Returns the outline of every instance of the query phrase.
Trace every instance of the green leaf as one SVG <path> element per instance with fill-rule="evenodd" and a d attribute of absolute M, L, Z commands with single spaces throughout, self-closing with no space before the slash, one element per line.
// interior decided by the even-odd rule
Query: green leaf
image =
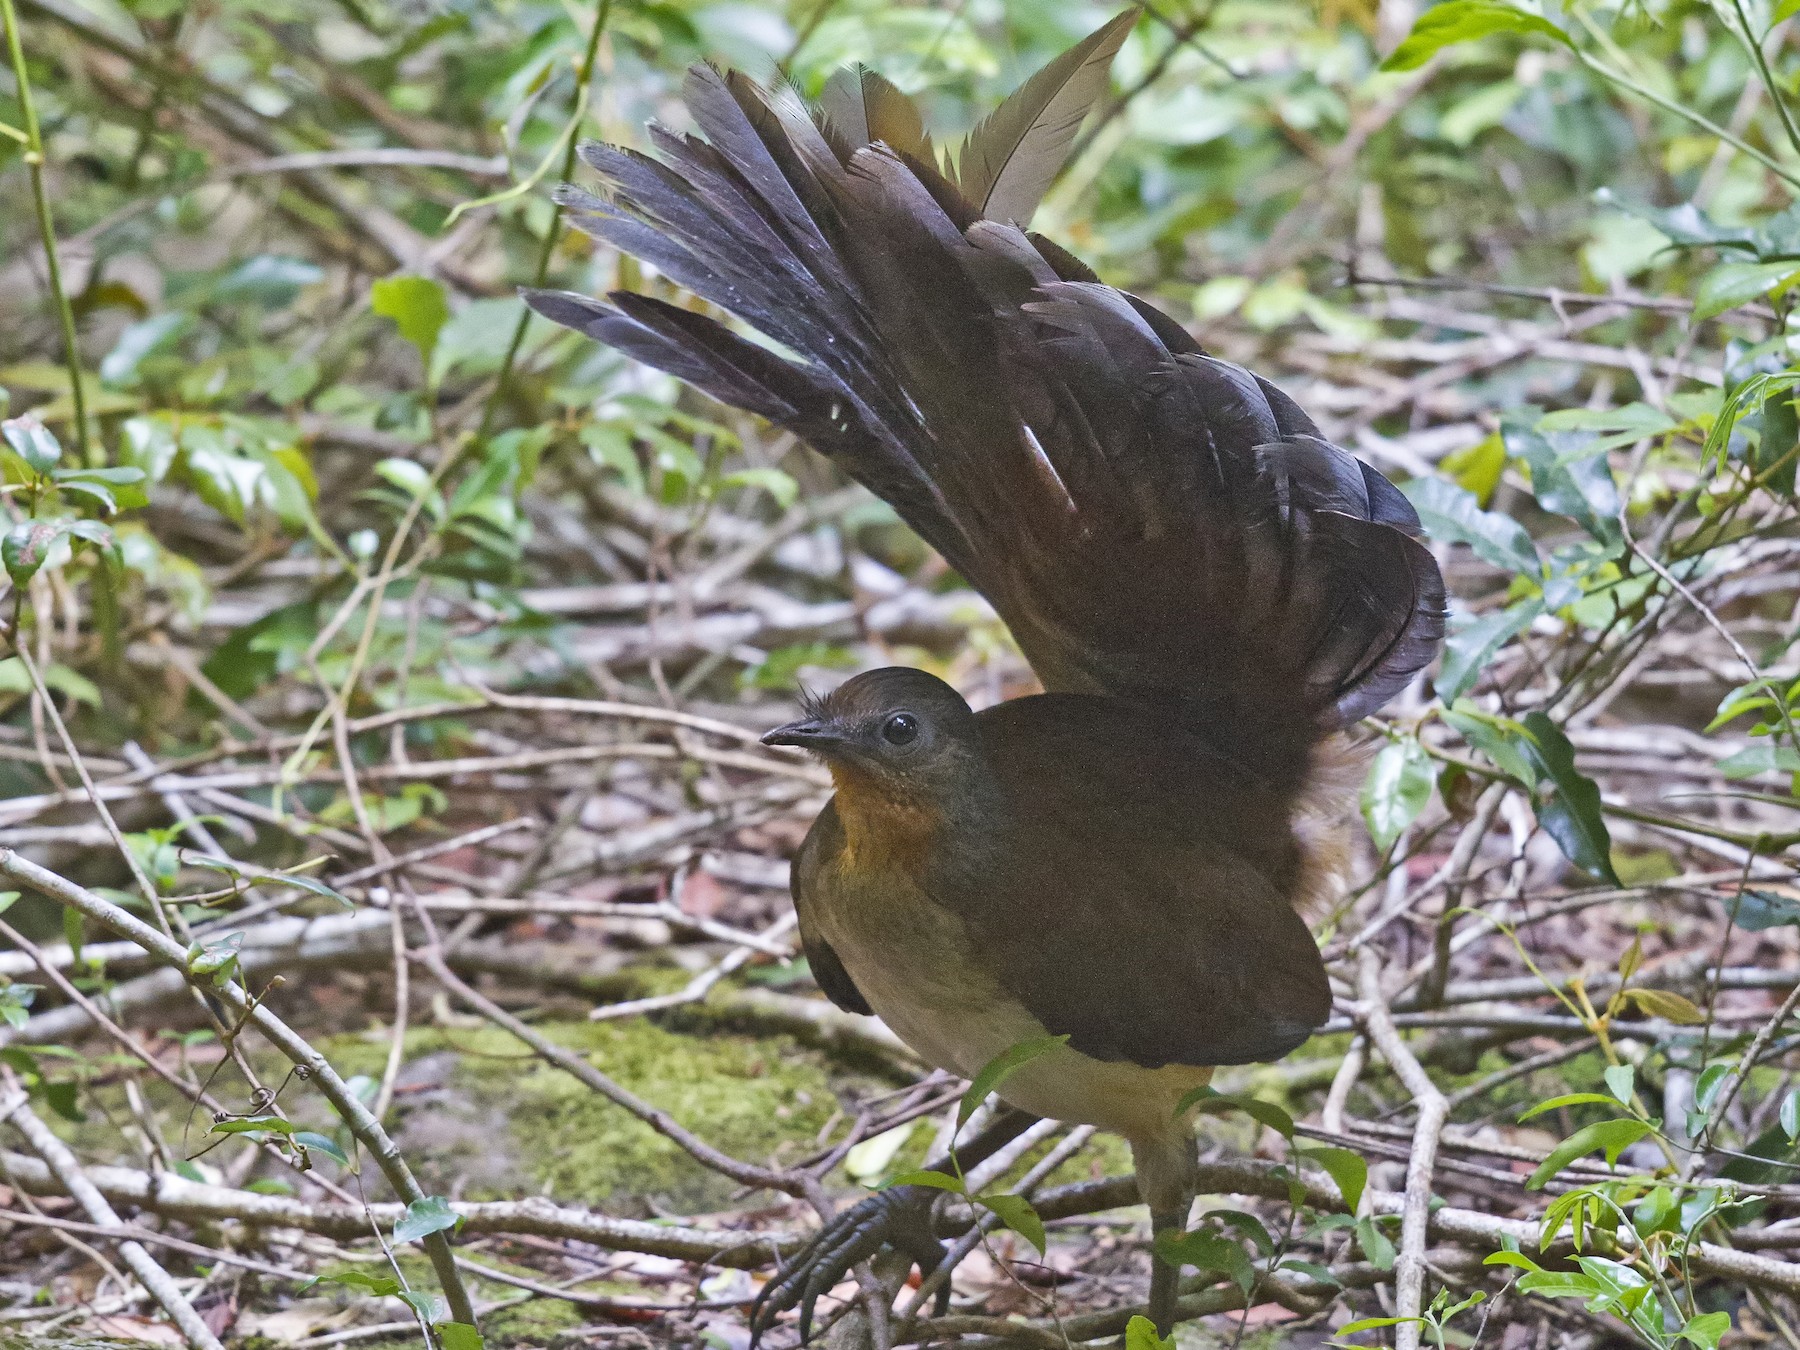
<path fill-rule="evenodd" d="M 193 315 L 177 310 L 149 317 L 131 324 L 121 331 L 112 348 L 101 361 L 98 372 L 105 385 L 120 387 L 134 383 L 144 361 L 169 345 L 192 325 Z"/>
<path fill-rule="evenodd" d="M 719 484 L 722 489 L 749 488 L 760 489 L 772 497 L 779 508 L 785 511 L 793 506 L 799 495 L 799 485 L 790 475 L 778 469 L 766 467 L 754 467 L 733 472 L 724 476 Z"/>
<path fill-rule="evenodd" d="M 1692 202 L 1685 202 L 1671 208 L 1652 207 L 1621 199 L 1607 187 L 1601 187 L 1594 192 L 1594 200 L 1603 205 L 1616 207 L 1651 224 L 1670 239 L 1675 248 L 1717 247 L 1756 252 L 1753 231 L 1744 228 L 1719 226 Z"/>
<path fill-rule="evenodd" d="M 1197 1230 L 1180 1233 L 1163 1233 L 1156 1242 L 1156 1254 L 1165 1264 L 1177 1267 L 1187 1265 L 1199 1270 L 1213 1271 L 1226 1275 L 1247 1295 L 1256 1283 L 1256 1272 L 1247 1254 L 1238 1243 L 1213 1232 Z"/>
<path fill-rule="evenodd" d="M 1589 1092 L 1579 1092 L 1559 1096 L 1537 1104 L 1528 1109 L 1517 1118 L 1522 1123 L 1544 1113 L 1569 1105 L 1584 1104 L 1594 1104 L 1611 1105 L 1616 1104 L 1614 1097 L 1604 1094 Z"/>
<path fill-rule="evenodd" d="M 1407 483 L 1403 490 L 1416 509 L 1430 536 L 1466 543 L 1479 558 L 1510 574 L 1538 576 L 1542 565 L 1537 549 L 1525 527 L 1505 514 L 1482 510 L 1475 493 L 1440 478 L 1418 478 Z"/>
<path fill-rule="evenodd" d="M 420 276 L 398 275 L 377 280 L 371 288 L 371 308 L 375 314 L 394 320 L 401 336 L 418 350 L 425 365 L 429 370 L 439 334 L 450 315 L 443 287 L 434 280 Z"/>
<path fill-rule="evenodd" d="M 1300 1155 L 1324 1169 L 1338 1187 L 1348 1211 L 1353 1215 L 1358 1208 L 1367 1183 L 1368 1171 L 1367 1163 L 1359 1154 L 1347 1149 L 1336 1147 L 1309 1147 L 1296 1150 Z"/>
<path fill-rule="evenodd" d="M 1359 1246 L 1368 1260 L 1381 1270 L 1393 1270 L 1397 1255 L 1395 1247 L 1374 1217 L 1365 1217 L 1357 1220 L 1353 1230 Z"/>
<path fill-rule="evenodd" d="M 1485 1301 L 1487 1297 L 1486 1291 L 1477 1289 L 1452 1305 L 1449 1301 L 1450 1293 L 1449 1289 L 1440 1289 L 1429 1308 L 1436 1315 L 1440 1325 Z"/>
<path fill-rule="evenodd" d="M 121 448 L 125 459 L 142 472 L 149 483 L 159 483 L 165 478 L 176 458 L 178 447 L 173 427 L 167 415 L 133 416 L 121 426 Z"/>
<path fill-rule="evenodd" d="M 1576 1256 L 1574 1260 L 1593 1283 L 1595 1292 L 1589 1305 L 1589 1311 L 1614 1314 L 1629 1322 L 1647 1343 L 1659 1343 L 1665 1335 L 1664 1312 L 1649 1278 L 1637 1269 L 1612 1259 L 1592 1256 Z"/>
<path fill-rule="evenodd" d="M 293 1134 L 295 1127 L 291 1121 L 272 1115 L 229 1119 L 213 1123 L 209 1132 L 219 1134 L 239 1134 L 257 1132 L 267 1132 L 289 1135 Z"/>
<path fill-rule="evenodd" d="M 322 1153 L 344 1166 L 350 1166 L 350 1159 L 342 1148 L 333 1140 L 327 1136 L 311 1131 L 295 1131 L 291 1137 L 294 1143 L 311 1151 Z"/>
<path fill-rule="evenodd" d="M 68 533 L 69 521 L 25 520 L 11 527 L 0 542 L 0 561 L 15 585 L 23 588 L 44 564 L 56 542 Z"/>
<path fill-rule="evenodd" d="M 994 1194 L 975 1197 L 976 1202 L 996 1214 L 1004 1227 L 1017 1233 L 1028 1241 L 1042 1254 L 1047 1250 L 1044 1224 L 1031 1204 L 1025 1197 L 1015 1194 Z"/>
<path fill-rule="evenodd" d="M 1503 475 L 1507 457 L 1502 439 L 1495 432 L 1467 449 L 1446 455 L 1439 463 L 1439 469 L 1453 478 L 1457 485 L 1474 495 L 1478 505 L 1484 508 L 1488 505 Z M 1507 93 L 1508 107 L 1520 91 L 1516 86 Z M 1512 85 L 1512 81 L 1502 81 L 1501 85 Z"/>
<path fill-rule="evenodd" d="M 1646 1237 L 1657 1231 L 1676 1231 L 1679 1225 L 1680 1213 L 1680 1204 L 1672 1190 L 1665 1186 L 1656 1186 L 1638 1203 L 1633 1213 L 1633 1226 L 1640 1235 Z"/>
<path fill-rule="evenodd" d="M 1602 1292 L 1598 1284 L 1590 1277 L 1582 1273 L 1540 1270 L 1522 1276 L 1515 1287 L 1521 1292 L 1538 1294 L 1546 1298 L 1592 1298 Z"/>
<path fill-rule="evenodd" d="M 1731 1318 L 1729 1313 L 1723 1310 L 1699 1314 L 1688 1320 L 1677 1334 L 1677 1338 L 1686 1340 L 1704 1350 L 1717 1350 L 1723 1335 L 1731 1329 Z"/>
<path fill-rule="evenodd" d="M 1312 1261 L 1285 1258 L 1274 1268 L 1279 1271 L 1292 1271 L 1306 1276 L 1331 1288 L 1342 1288 L 1342 1282 L 1329 1268 Z"/>
<path fill-rule="evenodd" d="M 273 309 L 291 303 L 299 290 L 323 279 L 325 271 L 316 264 L 301 258 L 271 254 L 257 254 L 240 264 L 213 286 L 210 298 L 214 301 L 255 301 Z"/>
<path fill-rule="evenodd" d="M 1626 1105 L 1630 1104 L 1635 1092 L 1635 1070 L 1631 1064 L 1609 1065 L 1604 1071 L 1603 1078 L 1614 1098 Z"/>
<path fill-rule="evenodd" d="M 1127 1325 L 1124 1344 L 1125 1350 L 1175 1350 L 1176 1343 L 1173 1337 L 1163 1338 L 1158 1336 L 1153 1321 L 1142 1315 L 1133 1315 Z"/>
<path fill-rule="evenodd" d="M 1262 1124 L 1276 1131 L 1289 1141 L 1293 1139 L 1295 1126 L 1291 1116 L 1279 1106 L 1247 1095 L 1229 1096 L 1218 1092 L 1209 1086 L 1201 1086 L 1184 1095 L 1177 1105 L 1175 1114 L 1179 1116 L 1196 1107 L 1201 1114 L 1224 1114 L 1231 1111 L 1239 1111 L 1249 1115 Z"/>
<path fill-rule="evenodd" d="M 1484 1258 L 1483 1265 L 1502 1265 L 1519 1268 L 1528 1271 L 1536 1271 L 1540 1269 L 1537 1263 L 1520 1251 L 1502 1250 L 1491 1254 Z"/>
<path fill-rule="evenodd" d="M 234 429 L 209 423 L 197 422 L 183 425 L 179 440 L 181 461 L 187 479 L 204 502 L 233 522 L 242 524 L 248 510 L 261 500 L 262 482 L 268 468 L 263 462 L 244 456 L 241 440 Z"/>
<path fill-rule="evenodd" d="M 1379 68 L 1384 71 L 1410 71 L 1420 67 L 1439 51 L 1449 46 L 1504 32 L 1540 35 L 1572 48 L 1573 44 L 1563 30 L 1542 17 L 1494 0 L 1450 0 L 1427 9 L 1416 22 L 1410 33 Z"/>
<path fill-rule="evenodd" d="M 644 495 L 646 483 L 642 466 L 634 449 L 630 428 L 619 421 L 589 422 L 579 430 L 578 439 L 588 448 L 595 463 L 619 473 L 628 491 L 635 495 Z"/>
<path fill-rule="evenodd" d="M 65 940 L 69 946 L 72 962 L 79 966 L 84 942 L 84 923 L 81 911 L 71 908 L 64 908 L 62 921 Z"/>
<path fill-rule="evenodd" d="M 862 1184 L 873 1186 L 878 1183 L 913 1133 L 916 1121 L 908 1121 L 898 1126 L 859 1141 L 845 1153 L 842 1166 L 847 1174 Z"/>
<path fill-rule="evenodd" d="M 1734 719 L 1747 713 L 1768 709 L 1775 709 L 1779 706 L 1776 700 L 1769 695 L 1761 681 L 1736 687 L 1722 699 L 1715 715 L 1703 730 L 1705 734 L 1710 735 Z"/>
<path fill-rule="evenodd" d="M 1511 410 L 1502 417 L 1502 433 L 1509 451 L 1523 459 L 1530 469 L 1533 494 L 1544 510 L 1572 518 L 1610 550 L 1618 548 L 1624 540 L 1618 518 L 1622 506 L 1602 444 L 1592 433 L 1541 431 L 1541 416 L 1534 407 Z"/>
<path fill-rule="evenodd" d="M 431 1326 L 438 1339 L 440 1350 L 484 1350 L 485 1342 L 483 1337 L 475 1326 L 458 1322 L 438 1322 Z"/>
<path fill-rule="evenodd" d="M 103 512 L 110 513 L 117 511 L 119 507 L 118 500 L 109 488 L 102 483 L 71 479 L 58 482 L 59 489 L 66 494 L 89 497 Z"/>
<path fill-rule="evenodd" d="M 958 1194 L 966 1194 L 964 1182 L 956 1177 L 943 1172 L 929 1169 L 920 1169 L 903 1173 L 887 1181 L 881 1189 L 905 1185 L 922 1186 Z"/>
<path fill-rule="evenodd" d="M 394 1295 L 411 1308 L 420 1321 L 429 1324 L 439 1315 L 438 1301 L 434 1295 L 402 1289 Z"/>
<path fill-rule="evenodd" d="M 1433 783 L 1432 764 L 1429 756 L 1415 738 L 1404 737 L 1389 741 L 1370 764 L 1361 793 L 1360 803 L 1363 816 L 1378 850 L 1385 852 L 1421 812 L 1429 800 Z"/>
<path fill-rule="evenodd" d="M 1609 1165 L 1615 1164 L 1623 1150 L 1652 1132 L 1652 1128 L 1645 1120 L 1623 1118 L 1595 1123 L 1585 1127 L 1567 1138 L 1552 1151 L 1526 1181 L 1526 1189 L 1539 1190 L 1571 1162 L 1598 1149 L 1603 1151 Z"/>
<path fill-rule="evenodd" d="M 63 449 L 54 434 L 35 416 L 25 414 L 16 418 L 0 421 L 0 437 L 37 474 L 49 474 L 60 460 Z"/>
<path fill-rule="evenodd" d="M 1021 1042 L 1000 1053 L 981 1069 L 964 1095 L 958 1111 L 958 1128 L 964 1125 L 981 1103 L 1013 1074 L 1034 1060 L 1066 1044 L 1069 1039 L 1067 1035 L 1046 1036 Z"/>
<path fill-rule="evenodd" d="M 1719 264 L 1702 278 L 1695 294 L 1694 321 L 1710 318 L 1791 284 L 1800 274 L 1792 260 L 1754 263 L 1728 262 Z"/>
<path fill-rule="evenodd" d="M 1697 1079 L 1694 1091 L 1694 1105 L 1699 1111 L 1710 1112 L 1716 1098 L 1717 1094 L 1733 1067 L 1730 1063 L 1722 1062 L 1708 1065 Z"/>
<path fill-rule="evenodd" d="M 1460 734 L 1470 746 L 1480 751 L 1498 768 L 1528 788 L 1536 785 L 1538 768 L 1526 749 L 1529 738 L 1523 725 L 1513 719 L 1486 713 L 1467 700 L 1460 700 L 1441 714 L 1443 720 Z"/>
<path fill-rule="evenodd" d="M 1370 1317 L 1356 1320 L 1340 1328 L 1336 1334 L 1343 1335 L 1355 1334 L 1363 1331 L 1389 1327 L 1397 1325 L 1415 1323 L 1423 1324 L 1423 1319 L 1414 1317 Z"/>
<path fill-rule="evenodd" d="M 400 1295 L 401 1287 L 398 1281 L 389 1275 L 373 1275 L 362 1271 L 348 1270 L 317 1277 L 317 1283 L 337 1284 L 356 1289 L 376 1297 L 390 1297 Z"/>
<path fill-rule="evenodd" d="M 1539 420 L 1538 427 L 1546 432 L 1569 431 L 1585 431 L 1602 433 L 1596 439 L 1581 443 L 1586 453 L 1601 452 L 1664 436 L 1678 429 L 1681 424 L 1678 419 L 1640 402 L 1634 402 L 1610 408 L 1569 408 L 1549 413 Z"/>
<path fill-rule="evenodd" d="M 444 1197 L 428 1196 L 410 1203 L 401 1219 L 394 1225 L 393 1240 L 396 1244 L 410 1243 L 432 1234 L 456 1227 L 461 1222 Z"/>
<path fill-rule="evenodd" d="M 190 945 L 188 952 L 188 967 L 191 972 L 197 974 L 217 974 L 228 970 L 237 960 L 244 936 L 241 931 L 236 931 L 203 941 L 197 941 Z"/>
<path fill-rule="evenodd" d="M 230 859 L 215 858 L 185 850 L 179 852 L 179 860 L 184 865 L 223 872 L 251 883 L 269 883 L 293 887 L 332 901 L 347 910 L 352 910 L 356 907 L 351 900 L 328 885 L 312 877 L 296 872 L 269 871 L 251 866 L 247 867 Z"/>
<path fill-rule="evenodd" d="M 43 1096 L 55 1114 L 68 1121 L 79 1124 L 86 1122 L 87 1118 L 78 1106 L 78 1084 L 73 1080 L 57 1082 L 42 1081 L 40 1085 Z"/>
<path fill-rule="evenodd" d="M 1611 840 L 1601 812 L 1601 798 L 1596 784 L 1576 769 L 1573 745 L 1544 712 L 1533 710 L 1523 720 L 1531 752 L 1543 776 L 1555 789 L 1555 796 L 1539 804 L 1537 819 L 1571 861 L 1587 872 L 1614 885 L 1620 884 L 1611 860 Z"/>
<path fill-rule="evenodd" d="M 1664 1019 L 1680 1025 L 1703 1025 L 1706 1019 L 1705 1015 L 1695 1004 L 1684 996 L 1670 991 L 1638 988 L 1623 991 L 1623 997 L 1635 1004 L 1647 1015 Z"/>
<path fill-rule="evenodd" d="M 119 560 L 119 552 L 116 537 L 107 526 L 91 520 L 75 520 L 66 523 L 67 532 L 70 536 L 84 540 L 92 544 L 104 554 L 111 557 L 115 562 Z"/>
<path fill-rule="evenodd" d="M 1202 1223 L 1216 1222 L 1241 1234 L 1263 1257 L 1274 1256 L 1277 1243 L 1261 1221 L 1255 1215 L 1239 1210 L 1217 1209 L 1208 1211 L 1202 1215 Z"/>
<path fill-rule="evenodd" d="M 1455 703 L 1475 685 L 1481 674 L 1503 647 L 1533 622 L 1543 611 L 1543 600 L 1534 597 L 1462 624 L 1446 637 L 1436 688 L 1441 701 Z"/>
<path fill-rule="evenodd" d="M 397 458 L 388 458 L 375 463 L 374 473 L 400 490 L 408 504 L 415 498 L 423 497 L 425 515 L 435 521 L 442 522 L 448 516 L 448 507 L 440 491 L 432 484 L 430 472 L 415 461 Z"/>
<path fill-rule="evenodd" d="M 1727 779 L 1740 780 L 1766 773 L 1794 774 L 1800 771 L 1800 752 L 1789 746 L 1778 746 L 1765 741 L 1753 744 L 1721 760 L 1716 766 Z"/>

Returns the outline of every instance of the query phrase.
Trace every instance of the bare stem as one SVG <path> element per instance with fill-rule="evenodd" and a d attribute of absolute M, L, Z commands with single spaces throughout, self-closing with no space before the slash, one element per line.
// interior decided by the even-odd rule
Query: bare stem
<path fill-rule="evenodd" d="M 475 440 L 478 445 L 486 439 L 508 384 L 531 319 L 531 309 L 524 308 L 514 329 L 492 392 L 485 407 Z M 612 0 L 600 0 L 584 53 L 578 68 L 578 92 L 586 90 L 591 80 L 600 41 L 608 20 Z M 542 242 L 532 284 L 539 287 L 545 281 L 560 233 L 562 206 L 555 205 Z M 566 181 L 572 176 L 579 149 L 578 128 L 571 127 L 558 181 Z"/>
<path fill-rule="evenodd" d="M 70 384 L 77 446 L 83 463 L 93 467 L 103 463 L 101 449 L 90 441 L 83 382 L 73 309 L 63 284 L 56 234 L 44 171 L 45 154 L 25 60 L 21 31 L 13 0 L 0 0 L 0 16 L 4 21 L 10 63 L 16 79 L 26 138 L 24 159 L 29 169 L 39 233 L 45 252 L 47 276 L 60 323 Z"/>

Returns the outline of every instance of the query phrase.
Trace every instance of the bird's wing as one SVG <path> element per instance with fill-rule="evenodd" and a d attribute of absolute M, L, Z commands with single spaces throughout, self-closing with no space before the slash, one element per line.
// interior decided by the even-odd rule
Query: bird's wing
<path fill-rule="evenodd" d="M 1443 584 L 1409 504 L 1381 475 L 1323 439 L 1307 416 L 1264 379 L 1203 353 L 1176 321 L 1106 285 L 1058 246 L 992 219 L 934 164 L 887 88 L 864 81 L 836 95 L 841 125 L 815 123 L 794 95 L 700 66 L 690 74 L 685 99 L 705 139 L 653 130 L 661 161 L 610 146 L 583 148 L 608 195 L 563 191 L 574 222 L 751 326 L 784 352 L 669 302 L 617 292 L 603 302 L 559 292 L 527 297 L 542 312 L 793 431 L 884 498 L 998 609 L 1047 688 L 1158 702 L 1275 781 L 1300 782 L 1312 741 L 1380 706 L 1429 660 L 1443 629 Z M 971 160 L 960 179 L 1029 199 L 1066 126 L 1100 90 L 1086 56 L 1020 108 L 1042 108 L 989 136 L 997 178 Z M 1029 185 L 1006 166 L 1003 143 L 1033 146 Z M 858 143 L 882 125 L 914 148 Z"/>
<path fill-rule="evenodd" d="M 1054 698 L 1017 700 L 983 714 L 1007 802 L 995 835 L 975 846 L 1004 856 L 1005 866 L 965 865 L 952 855 L 935 864 L 923 883 L 934 899 L 963 919 L 976 960 L 1052 1034 L 1067 1034 L 1072 1047 L 1091 1057 L 1144 1064 L 1212 1065 L 1270 1061 L 1296 1048 L 1330 1015 L 1331 993 L 1316 944 L 1289 901 L 1298 860 L 1280 803 L 1236 770 L 1146 715 L 1102 699 Z"/>
<path fill-rule="evenodd" d="M 819 894 L 818 871 L 843 843 L 843 832 L 834 807 L 829 802 L 815 821 L 792 863 L 791 888 L 804 952 L 813 980 L 836 1006 L 856 1014 L 872 1014 L 872 1008 L 847 971 L 836 952 L 819 932 L 812 910 L 813 897 Z"/>

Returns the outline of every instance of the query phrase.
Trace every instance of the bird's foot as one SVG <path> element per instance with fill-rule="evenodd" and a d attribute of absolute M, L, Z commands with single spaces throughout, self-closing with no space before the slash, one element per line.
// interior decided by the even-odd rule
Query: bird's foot
<path fill-rule="evenodd" d="M 798 1308 L 801 1345 L 809 1341 L 816 1302 L 862 1262 L 891 1247 L 919 1266 L 922 1277 L 928 1277 L 945 1259 L 946 1249 L 933 1233 L 933 1203 L 942 1192 L 926 1186 L 897 1185 L 867 1197 L 834 1218 L 763 1287 L 750 1309 L 751 1350 L 784 1312 Z M 938 1289 L 938 1312 L 945 1311 L 950 1287 L 947 1280 Z"/>

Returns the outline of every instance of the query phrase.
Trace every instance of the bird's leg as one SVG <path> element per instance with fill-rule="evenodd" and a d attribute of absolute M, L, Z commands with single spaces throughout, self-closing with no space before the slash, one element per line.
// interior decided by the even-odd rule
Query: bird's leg
<path fill-rule="evenodd" d="M 1179 1208 L 1151 1212 L 1152 1260 L 1148 1304 L 1148 1315 L 1154 1324 L 1159 1337 L 1169 1337 L 1173 1331 L 1179 1287 L 1179 1267 L 1166 1261 L 1160 1253 L 1158 1241 L 1165 1232 L 1181 1232 L 1187 1220 L 1187 1205 Z"/>
<path fill-rule="evenodd" d="M 836 1285 L 855 1265 L 888 1247 L 912 1259 L 927 1276 L 943 1261 L 945 1250 L 933 1231 L 933 1204 L 942 1192 L 929 1187 L 902 1185 L 876 1192 L 836 1216 L 762 1288 L 749 1312 L 753 1347 L 782 1313 L 798 1307 L 802 1344 L 809 1339 L 814 1308 L 819 1297 Z M 1038 1120 L 1027 1113 L 1005 1107 L 982 1130 L 947 1154 L 927 1161 L 927 1169 L 965 1173 L 1004 1147 Z M 940 1308 L 948 1300 L 948 1281 L 939 1290 Z"/>
<path fill-rule="evenodd" d="M 1140 1193 L 1150 1210 L 1153 1246 L 1148 1311 L 1160 1337 L 1171 1335 L 1177 1311 L 1179 1266 L 1166 1262 L 1157 1246 L 1164 1233 L 1184 1231 L 1197 1190 L 1198 1152 L 1190 1118 L 1171 1119 L 1157 1134 L 1130 1138 Z"/>

